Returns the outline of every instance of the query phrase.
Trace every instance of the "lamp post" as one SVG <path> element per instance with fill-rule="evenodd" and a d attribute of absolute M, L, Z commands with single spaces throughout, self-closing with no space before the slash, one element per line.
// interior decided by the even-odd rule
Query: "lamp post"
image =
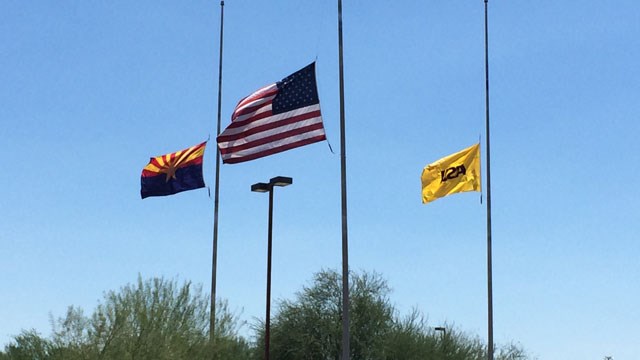
<path fill-rule="evenodd" d="M 443 353 L 445 352 L 446 348 L 445 337 L 446 339 L 446 328 L 444 327 L 435 327 L 434 330 L 442 332 L 441 343 L 442 341 L 442 349 Z M 443 355 L 446 356 L 446 353 Z"/>
<path fill-rule="evenodd" d="M 276 185 L 282 187 L 290 185 L 293 182 L 291 177 L 278 176 L 270 179 L 269 183 L 256 183 L 251 186 L 251 192 L 269 192 L 268 227 L 268 245 L 267 268 L 267 279 L 266 302 L 265 334 L 265 352 L 264 359 L 269 360 L 270 336 L 270 304 L 271 292 L 272 244 L 273 214 L 273 190 Z"/>

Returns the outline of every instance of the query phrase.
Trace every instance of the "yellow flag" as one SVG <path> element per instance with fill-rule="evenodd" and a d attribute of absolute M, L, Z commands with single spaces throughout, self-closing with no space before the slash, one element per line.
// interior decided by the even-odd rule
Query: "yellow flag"
<path fill-rule="evenodd" d="M 426 166 L 423 170 L 421 178 L 422 184 L 422 202 L 427 203 L 448 195 L 461 192 L 472 191 L 481 191 L 480 154 L 480 145 L 479 143 L 461 151 L 445 157 L 433 163 Z"/>

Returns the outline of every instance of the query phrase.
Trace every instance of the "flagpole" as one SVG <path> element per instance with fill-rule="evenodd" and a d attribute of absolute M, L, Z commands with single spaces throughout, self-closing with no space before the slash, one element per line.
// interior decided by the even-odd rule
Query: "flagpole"
<path fill-rule="evenodd" d="M 210 327 L 210 341 L 213 351 L 214 337 L 215 333 L 216 295 L 217 263 L 218 226 L 219 194 L 220 153 L 216 145 L 216 166 L 215 171 L 214 202 L 213 246 L 212 255 L 212 269 L 211 292 Z M 222 88 L 222 71 L 223 49 L 223 34 L 224 12 L 224 0 L 220 1 L 220 28 L 219 51 L 219 67 L 218 88 L 217 121 L 217 130 L 216 134 L 220 134 L 221 130 L 221 110 Z M 214 352 L 211 352 L 213 357 Z"/>
<path fill-rule="evenodd" d="M 493 324 L 493 302 L 492 279 L 492 265 L 491 212 L 491 193 L 490 170 L 490 134 L 489 111 L 489 72 L 488 49 L 488 0 L 484 0 L 485 39 L 485 82 L 486 128 L 486 145 L 487 171 L 486 175 L 487 191 L 487 279 L 488 301 L 488 360 L 494 360 Z"/>
<path fill-rule="evenodd" d="M 342 21 L 342 0 L 338 0 L 338 25 L 339 47 L 339 80 L 340 102 L 340 131 L 341 187 L 342 231 L 342 304 L 343 313 L 342 320 L 342 360 L 348 360 L 350 355 L 349 314 L 349 277 L 348 254 L 347 208 L 346 162 L 345 129 L 344 89 L 343 50 Z"/>

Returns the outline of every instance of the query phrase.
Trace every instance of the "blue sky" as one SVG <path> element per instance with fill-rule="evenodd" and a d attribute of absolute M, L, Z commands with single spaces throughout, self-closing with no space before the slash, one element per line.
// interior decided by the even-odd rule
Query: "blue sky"
<path fill-rule="evenodd" d="M 7 0 L 0 3 L 0 128 L 4 170 L 0 180 L 0 277 L 3 289 L 0 299 L 0 345 L 25 328 L 50 334 L 49 315 L 61 316 L 70 304 L 92 311 L 105 292 L 135 281 L 137 274 L 191 280 L 210 290 L 213 201 L 203 189 L 168 197 L 139 200 L 139 174 L 150 157 L 182 149 L 214 136 L 217 104 L 219 1 L 120 1 L 104 2 Z M 639 218 L 638 155 L 640 151 L 640 3 L 634 0 L 600 1 L 489 1 L 495 341 L 501 344 L 516 341 L 540 359 L 636 359 L 640 357 Z M 392 299 L 402 314 L 417 306 L 435 327 L 447 322 L 486 340 L 486 211 L 478 193 L 459 194 L 422 206 L 419 175 L 426 164 L 475 143 L 484 133 L 484 82 L 483 1 L 348 1 L 344 2 L 345 75 L 350 259 L 351 270 L 380 272 L 393 288 Z M 292 176 L 295 184 L 275 192 L 273 299 L 290 298 L 322 268 L 340 269 L 340 183 L 337 18 L 335 2 L 305 0 L 272 2 L 227 0 L 225 10 L 222 122 L 225 127 L 238 100 L 260 87 L 280 79 L 317 59 L 317 78 L 326 132 L 336 155 L 323 142 L 251 162 L 221 167 L 218 292 L 247 322 L 263 317 L 266 261 L 267 196 L 250 192 L 250 185 L 278 175 Z M 205 157 L 205 181 L 213 188 L 215 155 L 212 142 Z"/>

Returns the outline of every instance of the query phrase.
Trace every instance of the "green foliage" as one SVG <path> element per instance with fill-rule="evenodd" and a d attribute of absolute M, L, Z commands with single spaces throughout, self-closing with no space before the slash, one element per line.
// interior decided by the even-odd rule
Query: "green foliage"
<path fill-rule="evenodd" d="M 216 306 L 215 338 L 213 354 L 215 360 L 250 360 L 252 352 L 251 344 L 245 339 L 238 335 L 239 329 L 244 324 L 239 322 L 236 316 L 230 311 L 227 301 L 217 301 Z"/>
<path fill-rule="evenodd" d="M 264 324 L 255 324 L 256 342 L 252 344 L 237 334 L 242 325 L 223 300 L 217 304 L 215 338 L 213 345 L 209 340 L 209 299 L 203 295 L 200 287 L 157 278 L 144 281 L 139 277 L 137 282 L 107 293 L 90 316 L 85 316 L 81 308 L 69 307 L 65 315 L 52 321 L 52 335 L 46 339 L 34 330 L 24 331 L 0 352 L 0 360 L 155 360 L 184 359 L 245 360 L 262 359 L 264 348 Z M 390 289 L 387 283 L 380 275 L 373 273 L 351 273 L 350 284 L 351 360 L 483 360 L 487 358 L 487 347 L 478 337 L 471 337 L 445 324 L 446 332 L 439 332 L 429 325 L 420 311 L 416 309 L 401 318 L 389 299 Z M 342 344 L 342 282 L 340 274 L 334 271 L 321 271 L 315 275 L 310 285 L 298 292 L 293 300 L 281 300 L 271 324 L 271 358 L 279 360 L 340 360 Z M 512 360 L 529 358 L 520 346 L 511 344 L 497 349 L 495 360 Z"/>
<path fill-rule="evenodd" d="M 522 348 L 522 347 L 514 344 L 510 344 L 500 349 L 498 349 L 498 353 L 495 357 L 496 360 L 516 360 L 527 359 L 530 357 L 526 353 Z"/>
<path fill-rule="evenodd" d="M 291 360 L 297 359 L 324 360 L 340 358 L 342 343 L 342 278 L 336 271 L 321 271 L 315 275 L 311 286 L 304 287 L 296 296 L 294 301 L 281 301 L 271 326 L 271 356 L 276 359 Z M 407 346 L 417 342 L 416 337 L 422 335 L 411 321 L 399 322 L 394 318 L 395 310 L 390 303 L 389 296 L 390 290 L 386 282 L 377 274 L 362 273 L 358 274 L 352 273 L 350 280 L 350 324 L 351 332 L 350 347 L 352 360 L 381 359 L 408 359 L 407 355 L 411 350 Z M 257 355 L 261 353 L 264 340 L 263 330 L 259 329 Z M 424 352 L 417 352 L 420 357 Z"/>
<path fill-rule="evenodd" d="M 248 359 L 249 344 L 237 335 L 238 325 L 237 319 L 229 310 L 226 302 L 220 302 L 217 307 L 215 348 L 209 343 L 209 299 L 202 295 L 201 287 L 194 287 L 189 281 L 179 287 L 176 282 L 157 278 L 145 281 L 139 277 L 136 285 L 128 285 L 117 291 L 109 291 L 90 317 L 85 317 L 81 309 L 70 307 L 65 316 L 54 321 L 51 339 L 43 338 L 34 331 L 24 332 L 15 338 L 14 342 L 5 347 L 5 354 L 0 353 L 0 359 L 23 360 L 49 360 L 138 359 L 142 360 L 197 359 L 211 359 L 212 355 L 219 359 Z"/>
<path fill-rule="evenodd" d="M 129 285 L 116 292 L 112 291 L 106 294 L 105 303 L 99 305 L 92 317 L 89 335 L 93 349 L 103 357 L 117 359 L 178 359 L 205 358 L 208 341 L 207 328 L 209 320 L 207 299 L 202 296 L 199 288 L 193 289 L 189 282 L 178 288 L 175 282 L 155 278 L 144 282 L 139 278 L 136 286 Z"/>
<path fill-rule="evenodd" d="M 23 360 L 41 360 L 50 359 L 49 354 L 53 348 L 53 344 L 49 341 L 43 338 L 34 330 L 30 330 L 28 331 L 24 331 L 19 335 L 15 337 L 15 342 L 10 344 L 5 347 L 5 352 L 0 355 L 0 359 Z"/>
<path fill-rule="evenodd" d="M 486 360 L 486 346 L 477 338 L 472 338 L 447 325 L 445 333 L 437 332 L 429 326 L 423 316 L 418 310 L 414 310 L 406 317 L 400 318 L 389 299 L 390 290 L 385 280 L 377 274 L 364 273 L 358 274 L 352 273 L 350 279 L 350 317 L 351 334 L 350 342 L 350 360 L 441 360 Z M 342 323 L 342 286 L 341 277 L 336 271 L 321 271 L 315 275 L 312 284 L 296 294 L 295 300 L 282 300 L 271 323 L 271 357 L 280 360 L 339 360 L 341 355 Z M 523 351 L 514 345 L 500 352 L 496 357 L 497 360 L 511 360 L 524 355 Z M 256 358 L 262 357 L 264 346 L 264 324 L 257 328 L 258 339 L 254 354 Z"/>
<path fill-rule="evenodd" d="M 387 342 L 385 354 L 387 359 L 425 360 L 438 359 L 441 357 L 442 341 L 431 332 L 432 330 L 428 327 L 424 318 L 416 308 L 409 315 L 402 319 L 396 319 L 393 324 Z"/>

